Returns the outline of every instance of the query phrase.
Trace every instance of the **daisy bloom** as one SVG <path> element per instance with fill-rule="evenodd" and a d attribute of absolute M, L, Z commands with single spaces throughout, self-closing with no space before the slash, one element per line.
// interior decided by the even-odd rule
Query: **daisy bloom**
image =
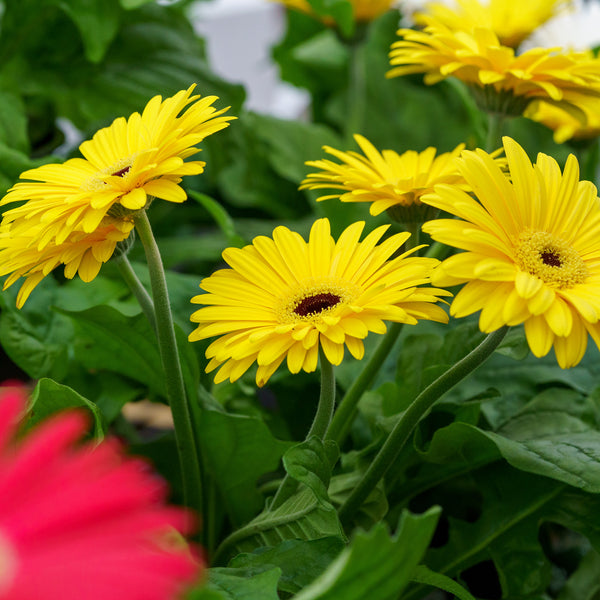
<path fill-rule="evenodd" d="M 207 305 L 192 314 L 191 321 L 199 325 L 189 336 L 190 341 L 219 336 L 207 349 L 208 372 L 220 367 L 215 379 L 216 383 L 229 379 L 234 382 L 256 362 L 258 366 L 255 382 L 262 387 L 285 359 L 291 373 L 316 370 L 319 346 L 330 363 L 337 365 L 343 360 L 345 346 L 357 360 L 364 356 L 363 340 L 369 332 L 386 333 L 385 321 L 416 324 L 419 318 L 447 323 L 447 314 L 435 303 L 448 294 L 445 290 L 417 286 L 429 284 L 430 273 L 439 261 L 429 258 L 409 257 L 413 250 L 391 259 L 409 237 L 408 233 L 395 234 L 377 245 L 389 226 L 381 226 L 359 241 L 365 222 L 357 222 L 347 228 L 336 242 L 330 234 L 330 223 L 326 218 L 313 223 L 308 243 L 298 234 L 280 226 L 274 230 L 272 239 L 265 236 L 256 237 L 251 245 L 224 250 L 223 257 L 230 267 L 216 272 L 201 282 L 200 287 L 207 292 L 192 299 L 193 303 Z"/>
<path fill-rule="evenodd" d="M 495 0 L 457 0 L 452 6 L 442 2 L 431 2 L 425 4 L 424 13 L 431 16 L 451 29 L 456 31 L 465 30 L 469 31 L 477 27 L 483 27 L 492 30 L 498 37 L 501 44 L 515 48 L 536 29 L 558 14 L 562 13 L 571 3 L 567 0 Z M 413 17 L 416 24 L 423 24 L 422 15 L 417 14 Z"/>
<path fill-rule="evenodd" d="M 562 172 L 554 159 L 540 152 L 533 166 L 522 147 L 506 136 L 503 140 L 509 171 L 508 178 L 487 153 L 481 150 L 463 152 L 459 165 L 461 172 L 474 191 L 476 198 L 453 186 L 438 185 L 434 194 L 424 196 L 422 200 L 459 218 L 430 221 L 422 227 L 433 239 L 466 251 L 447 258 L 432 275 L 433 284 L 446 286 L 466 283 L 453 300 L 450 312 L 454 317 L 463 317 L 481 310 L 479 325 L 482 332 L 491 332 L 505 325 L 513 326 L 523 323 L 528 343 L 535 357 L 545 356 L 553 346 L 560 367 L 566 368 L 576 365 L 584 355 L 589 334 L 600 347 L 600 203 L 596 188 L 590 181 L 579 181 L 579 167 L 575 157 L 570 155 Z"/>
<path fill-rule="evenodd" d="M 205 162 L 185 160 L 200 151 L 196 145 L 209 135 L 225 128 L 233 117 L 221 116 L 226 109 L 218 110 L 212 106 L 217 97 L 193 95 L 194 85 L 166 99 L 156 96 L 150 100 L 141 114 L 136 112 L 127 119 L 120 117 L 79 146 L 84 158 L 73 158 L 62 164 L 50 164 L 24 172 L 21 181 L 11 188 L 0 205 L 25 201 L 20 205 L 4 212 L 0 228 L 0 275 L 12 274 L 5 284 L 5 288 L 21 277 L 27 278 L 25 288 L 20 295 L 20 305 L 24 302 L 35 285 L 56 266 L 64 264 L 66 277 L 73 277 L 76 272 L 87 282 L 95 277 L 102 263 L 110 258 L 117 242 L 125 239 L 133 227 L 133 213 L 146 208 L 153 197 L 173 202 L 184 202 L 186 194 L 179 184 L 183 176 L 202 173 Z"/>
<path fill-rule="evenodd" d="M 325 151 L 340 160 L 340 164 L 330 160 L 308 161 L 306 165 L 320 169 L 321 172 L 308 174 L 301 184 L 300 189 L 334 189 L 342 192 L 320 196 L 317 201 L 338 198 L 343 202 L 370 202 L 370 213 L 375 216 L 388 210 L 393 218 L 401 222 L 417 222 L 426 220 L 430 206 L 420 204 L 420 198 L 423 194 L 433 191 L 433 186 L 438 183 L 446 183 L 462 186 L 466 185 L 454 162 L 464 147 L 463 143 L 451 152 L 437 155 L 435 147 L 430 147 L 421 153 L 411 150 L 400 155 L 392 150 L 384 150 L 380 153 L 367 139 L 360 135 L 354 135 L 355 140 L 365 155 L 354 152 L 343 152 L 327 146 L 323 147 Z"/>
<path fill-rule="evenodd" d="M 17 442 L 15 434 L 25 408 L 25 396 L 17 389 L 7 388 L 0 392 L 0 597 L 5 600 L 81 598 L 87 600 L 166 600 L 178 597 L 184 586 L 193 582 L 199 575 L 200 565 L 177 532 L 186 532 L 189 517 L 183 509 L 167 506 L 165 486 L 142 461 L 125 457 L 115 440 L 107 440 L 94 447 L 91 443 L 77 444 L 87 429 L 85 417 L 77 412 L 63 413 L 48 420 L 23 439 Z"/>
<path fill-rule="evenodd" d="M 395 4 L 394 0 L 348 0 L 352 8 L 354 19 L 359 22 L 366 22 L 371 21 L 389 10 Z M 303 12 L 313 17 L 327 22 L 327 16 L 323 19 L 315 12 L 310 3 L 306 0 L 276 0 L 290 8 Z"/>
<path fill-rule="evenodd" d="M 393 67 L 386 75 L 392 77 L 415 73 L 425 73 L 425 84 L 434 84 L 452 75 L 467 84 L 482 107 L 490 111 L 508 115 L 521 115 L 531 100 L 537 98 L 547 99 L 566 106 L 576 106 L 582 97 L 600 97 L 600 59 L 595 58 L 591 52 L 573 52 L 556 49 L 534 48 L 516 56 L 513 48 L 502 45 L 493 30 L 480 27 L 456 32 L 428 15 L 421 18 L 426 25 L 424 30 L 402 29 L 397 32 L 403 39 L 392 44 L 389 61 Z"/>

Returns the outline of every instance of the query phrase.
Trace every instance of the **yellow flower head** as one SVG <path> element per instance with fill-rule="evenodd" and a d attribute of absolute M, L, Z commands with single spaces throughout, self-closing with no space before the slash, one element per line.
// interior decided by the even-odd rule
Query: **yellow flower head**
<path fill-rule="evenodd" d="M 86 282 L 94 278 L 103 262 L 109 259 L 117 241 L 125 239 L 133 227 L 132 214 L 147 207 L 152 196 L 173 202 L 183 202 L 187 196 L 179 184 L 183 176 L 201 173 L 205 163 L 185 160 L 200 151 L 196 145 L 209 135 L 224 128 L 233 117 L 221 116 L 225 109 L 217 111 L 212 105 L 217 97 L 192 96 L 193 86 L 164 100 L 158 95 L 149 101 L 141 115 L 136 112 L 127 119 L 118 117 L 110 126 L 98 131 L 92 139 L 81 143 L 80 150 L 84 157 L 71 159 L 62 164 L 50 164 L 24 172 L 21 181 L 14 185 L 0 203 L 26 202 L 5 212 L 0 226 L 0 275 L 12 274 L 5 283 L 5 289 L 20 277 L 26 277 L 27 281 L 18 298 L 21 306 L 35 285 L 56 266 L 64 263 L 66 277 L 73 277 L 77 271 Z M 99 233 L 111 232 L 105 239 Z"/>
<path fill-rule="evenodd" d="M 477 27 L 483 27 L 492 30 L 498 37 L 501 44 L 515 48 L 537 28 L 569 6 L 571 2 L 567 0 L 490 0 L 486 1 L 474 0 L 456 0 L 456 5 L 452 7 L 440 2 L 434 2 L 426 5 L 426 13 L 434 18 L 452 30 L 458 31 L 462 30 L 470 31 Z M 417 23 L 423 23 L 422 15 L 417 14 L 414 18 Z"/>
<path fill-rule="evenodd" d="M 356 134 L 354 138 L 363 152 L 364 156 L 355 152 L 343 152 L 325 145 L 324 150 L 340 160 L 341 164 L 328 160 L 308 161 L 306 165 L 323 170 L 308 175 L 301 185 L 300 189 L 337 189 L 343 192 L 318 197 L 318 201 L 334 198 L 338 198 L 344 202 L 371 202 L 370 213 L 375 216 L 393 207 L 397 207 L 396 213 L 404 212 L 404 220 L 399 213 L 398 220 L 406 222 L 419 221 L 419 209 L 428 207 L 421 205 L 420 198 L 423 194 L 433 191 L 433 186 L 437 183 L 445 183 L 465 186 L 464 180 L 455 166 L 455 160 L 465 146 L 461 145 L 451 152 L 436 156 L 436 148 L 430 147 L 422 152 L 408 151 L 400 155 L 393 150 L 384 150 L 381 154 L 366 138 Z"/>
<path fill-rule="evenodd" d="M 576 365 L 585 354 L 588 332 L 600 347 L 600 203 L 595 185 L 586 181 L 579 181 L 579 167 L 574 155 L 569 156 L 563 172 L 553 158 L 541 153 L 533 165 L 522 148 L 512 139 L 505 137 L 504 144 L 510 176 L 506 176 L 488 154 L 481 150 L 464 152 L 459 162 L 461 172 L 474 191 L 477 199 L 453 186 L 441 185 L 422 200 L 459 218 L 430 221 L 422 227 L 434 240 L 465 250 L 447 259 L 433 272 L 432 281 L 436 285 L 466 284 L 456 296 L 451 306 L 451 316 L 462 317 L 480 311 L 479 326 L 482 331 L 491 332 L 505 325 L 511 326 L 523 323 L 531 351 L 538 357 L 546 355 L 553 345 L 560 367 L 566 368 Z"/>
<path fill-rule="evenodd" d="M 402 29 L 397 32 L 403 39 L 394 43 L 390 55 L 390 62 L 393 67 L 386 76 L 391 77 L 414 73 L 425 73 L 425 83 L 432 84 L 451 76 L 458 78 L 470 86 L 476 97 L 484 107 L 494 111 L 517 115 L 522 114 L 531 99 L 543 98 L 573 106 L 583 97 L 600 95 L 600 59 L 595 58 L 591 52 L 570 52 L 557 49 L 534 48 L 516 56 L 514 49 L 500 44 L 497 36 L 492 30 L 479 27 L 468 31 L 454 31 L 430 17 L 422 16 L 427 25 L 423 31 Z"/>
<path fill-rule="evenodd" d="M 357 222 L 347 228 L 336 242 L 330 234 L 330 223 L 326 218 L 314 222 L 308 243 L 300 235 L 281 226 L 274 230 L 272 239 L 265 236 L 255 238 L 252 244 L 240 249 L 228 248 L 222 256 L 231 267 L 216 272 L 201 282 L 200 287 L 207 292 L 192 299 L 193 303 L 207 305 L 192 314 L 191 321 L 199 325 L 189 336 L 190 342 L 218 336 L 207 349 L 208 371 L 220 368 L 214 381 L 236 380 L 257 362 L 256 383 L 262 387 L 285 359 L 291 373 L 316 370 L 319 346 L 333 365 L 341 364 L 346 346 L 354 358 L 361 359 L 364 353 L 363 340 L 369 332 L 386 333 L 385 321 L 416 324 L 419 318 L 447 322 L 447 315 L 435 302 L 450 294 L 444 290 L 419 286 L 428 284 L 431 271 L 438 262 L 434 259 L 408 256 L 411 251 L 391 259 L 409 236 L 407 232 L 394 235 L 377 245 L 389 226 L 380 227 L 359 241 L 365 222 Z"/>
<path fill-rule="evenodd" d="M 373 20 L 390 9 L 395 0 L 348 0 L 352 7 L 354 17 L 355 21 L 362 22 L 367 22 Z M 317 15 L 307 0 L 276 0 L 288 7 L 305 13 L 315 18 L 324 20 L 326 22 L 328 21 L 327 17 L 322 18 Z"/>

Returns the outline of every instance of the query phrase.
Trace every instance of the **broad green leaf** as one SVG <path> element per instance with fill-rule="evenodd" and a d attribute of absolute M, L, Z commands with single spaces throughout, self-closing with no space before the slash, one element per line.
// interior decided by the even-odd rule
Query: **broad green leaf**
<path fill-rule="evenodd" d="M 427 585 L 441 589 L 455 596 L 460 600 L 475 600 L 475 598 L 462 586 L 450 578 L 441 574 L 434 572 L 422 565 L 418 565 L 413 572 L 411 579 L 414 582 Z"/>
<path fill-rule="evenodd" d="M 294 540 L 287 540 L 272 548 L 258 550 L 252 553 L 240 554 L 231 561 L 228 566 L 256 570 L 269 567 L 279 567 L 282 572 L 278 587 L 281 592 L 295 593 L 309 584 L 320 575 L 345 547 L 344 542 L 338 537 L 332 537 L 308 541 Z"/>
<path fill-rule="evenodd" d="M 157 347 L 157 341 L 154 333 L 143 314 L 128 317 L 108 306 L 99 306 L 83 311 L 58 311 L 71 318 L 76 325 L 80 334 L 76 341 L 75 351 L 78 359 L 85 368 L 97 370 L 105 370 L 124 375 L 136 381 L 143 383 L 155 393 L 165 397 L 165 387 L 161 362 Z"/>
<path fill-rule="evenodd" d="M 572 390 L 554 388 L 541 393 L 510 418 L 495 432 L 487 431 L 465 423 L 456 422 L 435 432 L 427 451 L 422 455 L 429 462 L 445 462 L 464 455 L 468 447 L 471 455 L 490 456 L 490 444 L 495 445 L 500 455 L 516 468 L 555 479 L 594 493 L 600 492 L 600 432 L 598 428 L 598 408 L 591 399 L 584 397 Z"/>
<path fill-rule="evenodd" d="M 350 544 L 318 579 L 295 596 L 295 600 L 363 600 L 367 598 L 377 598 L 377 600 L 397 600 L 400 594 L 410 580 L 415 568 L 422 558 L 433 534 L 440 512 L 436 507 L 421 515 L 413 515 L 407 512 L 403 512 L 397 532 L 391 537 L 385 524 L 379 523 L 368 532 L 357 532 Z"/>
<path fill-rule="evenodd" d="M 48 377 L 58 380 L 63 379 L 68 367 L 68 347 L 73 335 L 73 327 L 69 320 L 52 310 L 48 310 L 56 297 L 56 285 L 50 280 L 39 286 L 24 308 L 20 310 L 15 308 L 11 290 L 1 296 L 2 310 L 0 314 L 0 340 L 4 350 L 11 360 L 33 379 Z"/>
<path fill-rule="evenodd" d="M 237 233 L 233 219 L 229 215 L 223 206 L 213 199 L 205 194 L 190 190 L 189 194 L 191 198 L 198 202 L 211 216 L 215 221 L 225 236 L 229 245 L 240 247 L 245 244 L 245 240 Z"/>
<path fill-rule="evenodd" d="M 20 97 L 12 93 L 2 91 L 0 94 L 0 144 L 4 145 L 19 152 L 29 153 L 29 141 L 27 133 L 27 118 L 23 101 Z"/>
<path fill-rule="evenodd" d="M 585 535 L 597 549 L 600 544 L 600 521 L 597 516 L 600 505 L 600 497 L 583 492 L 552 480 L 521 472 L 501 461 L 482 469 L 476 470 L 439 489 L 442 495 L 430 494 L 431 501 L 439 500 L 448 516 L 448 541 L 440 546 L 429 550 L 424 561 L 433 571 L 455 578 L 467 569 L 490 559 L 494 562 L 505 599 L 522 598 L 536 598 L 544 592 L 550 581 L 551 573 L 550 564 L 540 544 L 540 525 L 545 522 L 556 523 Z M 478 518 L 466 520 L 451 515 L 461 508 L 461 503 L 474 503 L 479 506 Z M 402 600 L 414 600 L 422 597 L 422 589 L 412 586 Z"/>
<path fill-rule="evenodd" d="M 245 124 L 251 128 L 266 146 L 268 159 L 276 172 L 281 176 L 297 184 L 301 182 L 310 170 L 304 163 L 309 160 L 315 160 L 321 158 L 324 154 L 322 149 L 323 145 L 339 146 L 341 140 L 331 129 L 323 125 L 298 121 L 280 119 L 254 113 L 250 113 L 245 116 Z"/>
<path fill-rule="evenodd" d="M 46 157 L 43 159 L 32 159 L 23 151 L 14 148 L 12 142 L 8 143 L 4 141 L 0 141 L 0 194 L 4 194 L 18 179 L 21 173 L 27 170 L 40 166 L 49 162 L 56 162 L 56 157 Z M 15 141 L 19 142 L 18 135 Z M 20 120 L 17 117 L 16 122 Z"/>
<path fill-rule="evenodd" d="M 82 408 L 91 413 L 93 425 L 93 435 L 100 442 L 104 437 L 104 427 L 101 414 L 97 406 L 69 387 L 58 383 L 50 379 L 42 378 L 37 384 L 31 396 L 27 426 L 32 427 L 43 421 L 51 415 L 66 409 L 77 408 Z"/>
<path fill-rule="evenodd" d="M 278 545 L 282 541 L 291 539 L 312 540 L 327 537 L 336 537 L 342 540 L 346 539 L 335 510 L 330 502 L 326 491 L 331 475 L 332 465 L 337 454 L 337 446 L 333 444 L 324 444 L 314 436 L 308 440 L 289 449 L 283 457 L 284 464 L 290 476 L 301 482 L 299 489 L 290 497 L 274 509 L 269 505 L 252 521 L 232 534 L 222 546 L 221 553 L 227 552 L 231 553 L 234 548 L 239 552 L 249 552 L 264 546 L 270 547 Z"/>
<path fill-rule="evenodd" d="M 206 409 L 200 416 L 197 428 L 199 438 L 209 471 L 214 478 L 221 494 L 221 499 L 233 523 L 239 525 L 251 519 L 262 507 L 264 500 L 257 487 L 257 481 L 260 476 L 277 469 L 281 457 L 290 444 L 274 438 L 265 423 L 257 418 L 224 413 Z"/>
<path fill-rule="evenodd" d="M 80 32 L 87 59 L 93 63 L 99 63 L 104 56 L 110 44 L 116 35 L 120 24 L 121 9 L 118 0 L 58 0 L 58 6 L 73 20 Z"/>
<path fill-rule="evenodd" d="M 280 600 L 277 591 L 277 582 L 281 573 L 280 569 L 276 568 L 249 575 L 245 569 L 212 568 L 208 573 L 208 581 L 204 588 L 190 594 L 187 600 Z"/>

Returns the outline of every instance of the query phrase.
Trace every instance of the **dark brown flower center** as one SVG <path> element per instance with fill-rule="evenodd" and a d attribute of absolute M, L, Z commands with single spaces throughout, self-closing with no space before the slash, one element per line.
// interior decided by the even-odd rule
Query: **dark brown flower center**
<path fill-rule="evenodd" d="M 299 316 L 307 316 L 317 314 L 340 303 L 341 297 L 335 294 L 329 293 L 320 293 L 304 298 L 303 298 L 292 311 Z"/>
<path fill-rule="evenodd" d="M 551 250 L 545 250 L 540 255 L 542 262 L 546 265 L 553 267 L 561 267 L 562 265 L 560 258 L 560 256 Z"/>
<path fill-rule="evenodd" d="M 129 166 L 127 166 L 123 168 L 113 173 L 112 172 L 112 176 L 122 177 L 128 173 L 131 167 Z"/>

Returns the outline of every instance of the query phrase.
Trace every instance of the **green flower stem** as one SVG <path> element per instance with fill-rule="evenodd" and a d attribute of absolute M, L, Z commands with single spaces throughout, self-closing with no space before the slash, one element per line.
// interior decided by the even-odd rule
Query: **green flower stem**
<path fill-rule="evenodd" d="M 359 375 L 354 381 L 340 402 L 325 437 L 334 440 L 340 447 L 346 437 L 357 412 L 357 405 L 362 395 L 371 384 L 397 340 L 402 329 L 402 323 L 392 323 L 373 354 Z"/>
<path fill-rule="evenodd" d="M 502 146 L 502 132 L 505 119 L 505 115 L 500 113 L 490 112 L 488 115 L 488 127 L 486 140 L 484 149 L 488 152 L 492 152 Z"/>
<path fill-rule="evenodd" d="M 360 482 L 339 510 L 339 518 L 343 524 L 347 524 L 358 510 L 391 465 L 395 461 L 417 424 L 428 412 L 439 398 L 483 363 L 498 346 L 508 331 L 508 325 L 503 327 L 489 334 L 478 346 L 422 391 L 402 415 Z"/>
<path fill-rule="evenodd" d="M 113 258 L 122 277 L 137 300 L 146 317 L 156 333 L 156 325 L 154 305 L 151 297 L 137 276 L 131 265 L 126 255 L 124 254 Z"/>
<path fill-rule="evenodd" d="M 321 384 L 320 395 L 317 410 L 311 427 L 306 437 L 306 440 L 315 436 L 322 440 L 331 422 L 335 405 L 335 390 L 336 386 L 333 366 L 326 357 L 321 347 L 319 347 L 319 358 L 321 369 Z M 295 493 L 298 482 L 286 474 L 279 487 L 274 497 L 269 509 L 273 510 L 280 506 Z"/>
<path fill-rule="evenodd" d="M 167 395 L 173 416 L 176 442 L 181 468 L 185 504 L 202 513 L 203 509 L 201 466 L 192 424 L 191 411 L 186 395 L 173 323 L 164 269 L 159 250 L 152 232 L 146 211 L 139 211 L 135 217 L 135 225 L 139 238 L 143 244 L 149 269 L 155 313 L 158 343 L 165 376 Z"/>

